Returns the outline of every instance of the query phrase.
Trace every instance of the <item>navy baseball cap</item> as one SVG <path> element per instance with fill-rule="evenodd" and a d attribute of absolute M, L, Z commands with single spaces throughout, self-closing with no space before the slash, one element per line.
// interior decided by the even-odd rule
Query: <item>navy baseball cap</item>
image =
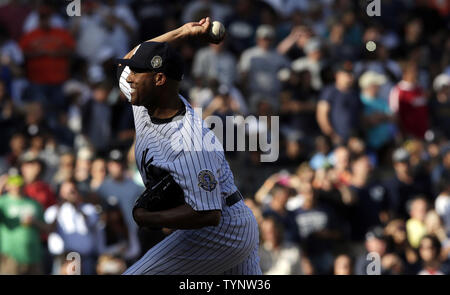
<path fill-rule="evenodd" d="M 182 80 L 183 76 L 184 63 L 182 57 L 166 42 L 143 42 L 130 59 L 116 59 L 117 63 L 124 65 L 129 66 L 132 71 L 139 72 L 160 72 L 175 80 L 180 81 Z"/>
<path fill-rule="evenodd" d="M 115 149 L 111 150 L 108 156 L 109 161 L 122 162 L 124 162 L 125 158 L 124 154 L 119 150 L 118 149 Z"/>
<path fill-rule="evenodd" d="M 353 67 L 354 67 L 353 63 L 349 60 L 345 60 L 345 61 L 338 62 L 334 67 L 334 71 L 335 73 L 340 72 L 353 73 Z"/>
<path fill-rule="evenodd" d="M 379 226 L 376 226 L 369 229 L 365 236 L 366 241 L 370 239 L 375 238 L 381 240 L 385 238 L 384 232 L 383 228 Z"/>

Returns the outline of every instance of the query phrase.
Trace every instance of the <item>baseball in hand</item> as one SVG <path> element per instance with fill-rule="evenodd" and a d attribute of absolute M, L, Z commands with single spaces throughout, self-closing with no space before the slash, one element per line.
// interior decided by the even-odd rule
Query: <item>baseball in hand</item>
<path fill-rule="evenodd" d="M 210 31 L 210 36 L 216 41 L 220 41 L 224 38 L 225 32 L 225 28 L 222 23 L 221 23 L 218 21 L 214 21 L 211 26 Z"/>

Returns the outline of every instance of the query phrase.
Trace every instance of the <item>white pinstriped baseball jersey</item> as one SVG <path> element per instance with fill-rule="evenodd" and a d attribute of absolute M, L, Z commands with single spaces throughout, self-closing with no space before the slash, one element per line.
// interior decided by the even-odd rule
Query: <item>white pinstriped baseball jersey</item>
<path fill-rule="evenodd" d="M 145 183 L 151 179 L 148 167 L 151 165 L 168 171 L 184 192 L 186 202 L 195 210 L 221 210 L 222 214 L 220 224 L 215 227 L 210 226 L 194 230 L 177 230 L 151 249 L 123 274 L 262 274 L 259 267 L 258 246 L 259 235 L 256 221 L 250 209 L 241 200 L 231 207 L 225 204 L 226 197 L 237 191 L 230 168 L 226 160 L 220 143 L 211 130 L 203 126 L 203 121 L 194 111 L 188 102 L 180 95 L 181 99 L 185 106 L 185 111 L 174 118 L 166 120 L 151 118 L 146 108 L 141 106 L 133 106 L 136 134 L 136 144 L 135 151 L 138 168 Z M 130 99 L 130 85 L 125 81 L 130 71 L 128 67 L 122 67 L 118 69 L 120 75 L 119 82 L 121 91 Z"/>

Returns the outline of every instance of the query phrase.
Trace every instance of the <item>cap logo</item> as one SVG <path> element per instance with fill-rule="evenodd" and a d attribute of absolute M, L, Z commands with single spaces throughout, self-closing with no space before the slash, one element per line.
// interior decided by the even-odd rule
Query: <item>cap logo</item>
<path fill-rule="evenodd" d="M 157 55 L 153 57 L 151 61 L 151 64 L 154 69 L 159 68 L 162 66 L 162 58 L 158 55 Z"/>

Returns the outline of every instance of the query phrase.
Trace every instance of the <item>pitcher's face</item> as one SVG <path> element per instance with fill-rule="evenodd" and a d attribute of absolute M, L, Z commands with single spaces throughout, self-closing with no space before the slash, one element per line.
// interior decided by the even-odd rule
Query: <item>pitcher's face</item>
<path fill-rule="evenodd" d="M 131 96 L 130 104 L 138 106 L 148 105 L 152 96 L 155 87 L 154 83 L 153 78 L 154 73 L 148 72 L 142 72 L 142 73 L 131 70 L 126 80 L 130 84 L 131 92 L 130 90 Z"/>

